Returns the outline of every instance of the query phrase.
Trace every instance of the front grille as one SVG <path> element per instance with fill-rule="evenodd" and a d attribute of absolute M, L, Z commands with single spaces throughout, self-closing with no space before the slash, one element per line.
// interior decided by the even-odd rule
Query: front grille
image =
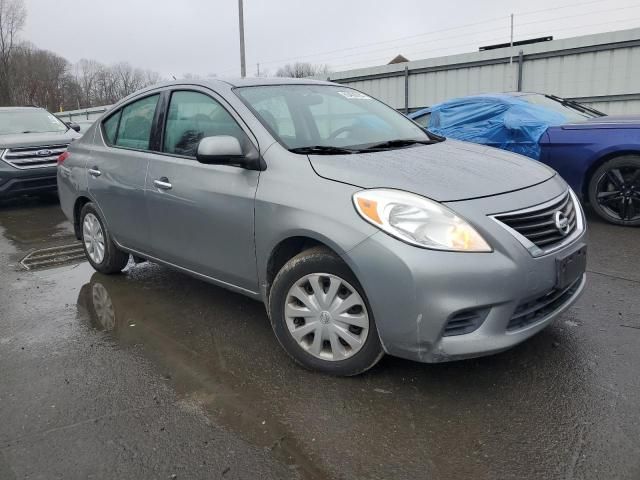
<path fill-rule="evenodd" d="M 578 225 L 578 212 L 572 196 L 568 192 L 555 200 L 539 206 L 519 211 L 496 215 L 495 218 L 543 250 L 549 250 L 561 243 L 575 231 Z M 562 232 L 556 224 L 556 215 L 560 211 L 568 221 L 568 227 Z"/>
<path fill-rule="evenodd" d="M 535 323 L 553 312 L 564 305 L 575 293 L 578 289 L 582 281 L 582 277 L 563 290 L 555 288 L 544 295 L 533 300 L 526 301 L 518 306 L 507 326 L 506 330 L 511 331 L 518 330 Z"/>
<path fill-rule="evenodd" d="M 59 144 L 57 145 L 51 145 L 32 147 L 24 147 L 7 149 L 2 156 L 3 160 L 16 168 L 27 169 L 56 166 L 59 155 L 66 151 L 68 144 Z"/>
<path fill-rule="evenodd" d="M 467 310 L 455 313 L 450 318 L 445 326 L 443 336 L 456 336 L 470 333 L 476 330 L 483 322 L 487 315 L 488 310 Z"/>

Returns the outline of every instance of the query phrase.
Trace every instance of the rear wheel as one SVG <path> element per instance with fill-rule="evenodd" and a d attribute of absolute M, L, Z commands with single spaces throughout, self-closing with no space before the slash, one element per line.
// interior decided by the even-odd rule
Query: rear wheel
<path fill-rule="evenodd" d="M 289 355 L 304 367 L 335 375 L 350 376 L 364 372 L 376 364 L 382 356 L 383 352 L 372 313 L 363 291 L 354 275 L 342 260 L 327 249 L 315 248 L 301 253 L 285 264 L 276 277 L 270 292 L 269 301 L 270 318 L 277 338 Z"/>
<path fill-rule="evenodd" d="M 589 186 L 589 199 L 592 207 L 599 216 L 610 223 L 621 225 L 634 226 L 640 225 L 640 156 L 630 155 L 616 158 L 608 161 L 598 168 L 591 178 Z"/>
<path fill-rule="evenodd" d="M 112 240 L 110 235 L 106 227 L 93 203 L 89 202 L 83 206 L 80 216 L 81 234 L 81 238 L 87 259 L 96 270 L 105 274 L 111 274 L 119 272 L 127 265 L 129 258 L 129 254 L 118 249 Z"/>

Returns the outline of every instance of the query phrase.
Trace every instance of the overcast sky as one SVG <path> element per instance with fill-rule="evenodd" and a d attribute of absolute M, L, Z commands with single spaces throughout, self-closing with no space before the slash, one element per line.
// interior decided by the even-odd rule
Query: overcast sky
<path fill-rule="evenodd" d="M 435 2 L 423 0 L 312 0 L 244 0 L 247 75 L 254 75 L 259 61 L 262 69 L 274 74 L 279 65 L 295 60 L 329 64 L 334 71 L 383 64 L 400 52 L 412 60 L 472 51 L 482 45 L 509 41 L 509 13 L 515 13 L 515 39 L 552 35 L 561 38 L 640 26 L 640 0 L 576 1 L 572 0 L 460 0 Z M 186 74 L 232 76 L 239 76 L 239 57 L 237 0 L 25 0 L 28 13 L 23 38 L 63 56 L 73 63 L 87 57 L 107 64 L 125 60 L 134 66 L 157 71 L 167 78 Z"/>

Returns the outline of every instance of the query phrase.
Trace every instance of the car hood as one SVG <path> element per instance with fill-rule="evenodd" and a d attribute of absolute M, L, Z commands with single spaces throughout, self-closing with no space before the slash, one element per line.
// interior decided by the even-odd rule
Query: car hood
<path fill-rule="evenodd" d="M 519 155 L 490 147 L 447 139 L 438 143 L 372 153 L 337 155 L 309 155 L 310 162 L 318 175 L 324 178 L 366 188 L 392 188 L 416 193 L 440 202 L 455 201 L 490 196 L 526 188 L 546 181 L 555 175 L 555 171 L 538 162 Z"/>
<path fill-rule="evenodd" d="M 45 146 L 65 143 L 69 143 L 73 140 L 79 138 L 81 135 L 70 129 L 65 132 L 28 133 L 26 134 L 18 134 L 0 135 L 0 148 L 9 148 Z"/>
<path fill-rule="evenodd" d="M 580 122 L 563 125 L 561 128 L 574 130 L 579 129 L 611 129 L 622 128 L 626 129 L 633 128 L 640 128 L 640 115 L 610 115 L 612 116 L 607 116 L 592 118 Z"/>

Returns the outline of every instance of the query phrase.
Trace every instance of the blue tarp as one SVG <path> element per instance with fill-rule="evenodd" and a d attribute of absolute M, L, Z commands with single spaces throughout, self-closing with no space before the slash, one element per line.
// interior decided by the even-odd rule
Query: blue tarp
<path fill-rule="evenodd" d="M 529 103 L 516 97 L 507 95 L 495 95 L 491 96 L 452 100 L 430 107 L 431 115 L 428 129 L 436 134 L 461 140 L 488 145 L 518 153 L 536 159 L 540 157 L 539 140 L 549 126 L 560 125 L 568 122 L 562 114 Z"/>

